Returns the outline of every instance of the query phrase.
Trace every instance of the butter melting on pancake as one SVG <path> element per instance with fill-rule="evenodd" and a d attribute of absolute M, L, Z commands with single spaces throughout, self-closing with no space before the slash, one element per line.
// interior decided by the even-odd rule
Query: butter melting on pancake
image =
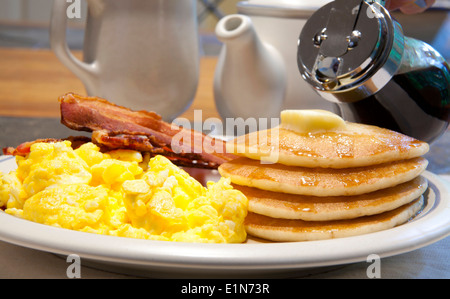
<path fill-rule="evenodd" d="M 426 169 L 428 162 L 425 158 L 421 157 L 370 166 L 340 169 L 296 167 L 279 164 L 263 164 L 259 161 L 242 157 L 223 164 L 218 168 L 220 174 L 225 177 L 229 177 L 234 184 L 244 186 L 252 187 L 269 191 L 293 194 L 320 196 L 359 195 L 394 186 L 411 180 L 418 176 Z"/>
<path fill-rule="evenodd" d="M 418 198 L 424 193 L 428 186 L 427 180 L 424 177 L 420 176 L 411 181 L 392 187 L 362 195 L 350 196 L 338 196 L 320 197 L 288 194 L 275 192 L 266 191 L 254 188 L 236 185 L 233 185 L 235 189 L 239 190 L 248 198 L 249 202 L 248 211 L 274 218 L 291 219 L 298 219 L 308 221 L 323 221 L 349 219 L 370 215 L 377 214 L 392 210 L 409 203 Z"/>
<path fill-rule="evenodd" d="M 424 201 L 423 195 L 419 198 L 410 203 L 393 210 L 379 214 L 351 219 L 346 220 L 324 221 L 310 221 L 296 220 L 273 218 L 249 212 L 244 222 L 247 232 L 253 236 L 273 241 L 285 241 L 289 242 L 296 241 L 308 241 L 347 237 L 370 233 L 388 229 L 402 224 L 406 222 L 423 209 Z"/>
<path fill-rule="evenodd" d="M 237 138 L 228 142 L 226 146 L 228 152 L 254 159 L 268 162 L 277 163 L 293 166 L 334 168 L 344 168 L 365 166 L 418 157 L 428 152 L 429 148 L 428 144 L 397 132 L 374 126 L 340 121 L 338 116 L 327 111 L 322 111 L 296 110 L 296 111 L 282 111 L 281 125 L 273 129 L 257 131 Z M 283 118 L 283 112 L 288 115 Z"/>

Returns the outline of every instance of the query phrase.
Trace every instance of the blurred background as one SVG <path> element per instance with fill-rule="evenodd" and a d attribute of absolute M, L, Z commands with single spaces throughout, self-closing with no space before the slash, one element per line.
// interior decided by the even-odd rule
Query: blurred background
<path fill-rule="evenodd" d="M 29 47 L 42 48 L 49 47 L 49 43 L 48 28 L 53 0 L 0 0 L 0 47 Z M 214 55 L 218 53 L 220 46 L 215 38 L 213 33 L 215 26 L 220 18 L 226 15 L 236 13 L 236 4 L 240 1 L 236 0 L 197 0 L 197 11 L 199 28 L 202 38 L 203 51 L 205 55 Z M 70 48 L 75 50 L 82 49 L 83 41 L 83 30 L 87 7 L 86 1 L 81 0 L 82 11 L 80 19 L 73 19 L 69 20 L 68 33 L 67 39 Z"/>
<path fill-rule="evenodd" d="M 16 47 L 49 48 L 48 28 L 53 0 L 0 0 L 0 47 Z M 403 15 L 394 11 L 394 15 L 404 27 L 405 35 L 417 38 L 430 44 L 449 60 L 450 54 L 450 16 L 448 12 L 450 8 L 450 0 L 437 0 L 436 4 L 431 10 L 419 15 Z M 237 12 L 236 5 L 240 0 L 198 0 L 197 10 L 203 55 L 217 55 L 221 46 L 214 34 L 214 29 L 219 19 L 223 16 Z M 83 41 L 83 29 L 85 21 L 86 1 L 81 0 L 82 10 L 82 19 L 73 19 L 69 21 L 68 38 L 68 44 L 71 49 L 82 49 Z"/>

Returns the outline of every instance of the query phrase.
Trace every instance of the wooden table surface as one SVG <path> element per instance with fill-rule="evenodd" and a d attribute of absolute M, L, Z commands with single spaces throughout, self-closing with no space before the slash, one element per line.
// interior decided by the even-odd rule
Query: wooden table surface
<path fill-rule="evenodd" d="M 59 96 L 68 92 L 73 92 L 85 95 L 86 93 L 83 85 L 79 79 L 61 63 L 51 50 L 47 49 L 9 48 L 0 48 L 0 116 L 49 117 L 60 117 L 58 100 Z M 219 117 L 215 107 L 213 95 L 213 80 L 217 57 L 202 57 L 200 63 L 200 77 L 196 96 L 193 103 L 187 111 L 180 116 L 193 121 L 194 109 L 202 109 L 202 118 Z M 81 59 L 81 52 L 73 52 L 77 58 Z"/>

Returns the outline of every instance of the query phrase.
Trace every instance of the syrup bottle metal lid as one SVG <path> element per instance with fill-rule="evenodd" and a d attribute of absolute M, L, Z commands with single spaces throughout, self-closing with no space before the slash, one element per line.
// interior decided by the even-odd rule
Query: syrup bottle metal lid
<path fill-rule="evenodd" d="M 302 76 L 309 83 L 326 99 L 333 102 L 354 102 L 374 94 L 388 83 L 400 66 L 404 49 L 404 38 L 401 27 L 397 22 L 392 19 L 389 13 L 382 5 L 384 1 L 354 0 L 336 0 L 319 9 L 312 15 L 304 26 L 299 39 L 297 56 L 299 69 Z"/>

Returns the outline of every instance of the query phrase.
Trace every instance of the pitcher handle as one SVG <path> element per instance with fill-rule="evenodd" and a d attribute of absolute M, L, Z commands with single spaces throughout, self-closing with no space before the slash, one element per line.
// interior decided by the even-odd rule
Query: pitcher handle
<path fill-rule="evenodd" d="M 50 26 L 50 45 L 55 54 L 61 62 L 79 78 L 82 80 L 88 90 L 89 90 L 89 83 L 91 78 L 97 74 L 97 67 L 95 63 L 89 64 L 78 60 L 71 52 L 68 46 L 66 39 L 67 15 L 67 9 L 68 5 L 67 1 L 54 0 L 52 10 Z"/>

